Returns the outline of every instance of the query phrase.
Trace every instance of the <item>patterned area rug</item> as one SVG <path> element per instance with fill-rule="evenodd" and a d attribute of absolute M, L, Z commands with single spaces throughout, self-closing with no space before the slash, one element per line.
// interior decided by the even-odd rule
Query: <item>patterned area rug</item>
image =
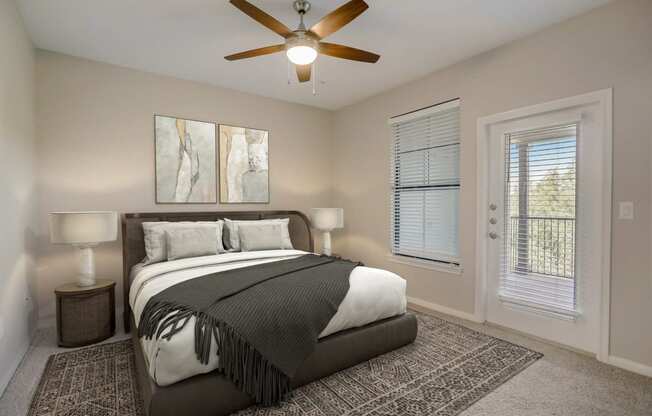
<path fill-rule="evenodd" d="M 295 390 L 292 399 L 277 408 L 251 408 L 238 413 L 239 416 L 334 416 L 338 415 L 357 416 L 367 415 L 382 416 L 390 415 L 413 416 L 438 415 L 449 416 L 458 414 L 540 358 L 542 354 L 428 315 L 417 313 L 419 333 L 414 343 Z"/>
<path fill-rule="evenodd" d="M 49 359 L 31 404 L 28 416 L 137 416 L 144 415 L 135 372 L 134 352 L 131 340 L 99 345 L 52 355 Z"/>
<path fill-rule="evenodd" d="M 414 343 L 295 390 L 292 398 L 281 406 L 270 408 L 253 407 L 238 413 L 239 416 L 313 416 L 404 415 L 411 416 L 434 415 L 456 415 L 540 358 L 542 354 L 428 315 L 418 314 L 419 334 Z M 127 416 L 143 414 L 135 378 L 133 351 L 130 340 L 53 355 L 50 359 L 33 401 L 29 415 L 114 415 Z"/>

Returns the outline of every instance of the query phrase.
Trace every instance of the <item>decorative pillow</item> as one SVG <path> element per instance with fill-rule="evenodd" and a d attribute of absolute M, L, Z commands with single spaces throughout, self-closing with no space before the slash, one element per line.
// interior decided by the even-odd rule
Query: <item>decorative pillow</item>
<path fill-rule="evenodd" d="M 218 254 L 218 242 L 215 231 L 212 227 L 192 226 L 187 227 L 173 227 L 165 229 L 165 234 L 167 250 L 167 261 L 191 257 L 195 257 Z"/>
<path fill-rule="evenodd" d="M 277 222 L 278 223 L 256 224 L 239 224 L 238 231 L 241 251 L 272 250 L 283 249 L 282 224 Z"/>
<path fill-rule="evenodd" d="M 209 222 L 205 221 L 199 222 L 143 222 L 144 240 L 146 253 L 146 257 L 143 263 L 150 264 L 165 261 L 167 260 L 167 248 L 165 232 L 168 229 L 182 227 L 208 227 L 214 229 L 218 247 L 218 252 L 223 252 L 222 239 L 223 220 L 215 222 Z"/>
<path fill-rule="evenodd" d="M 282 249 L 293 249 L 292 243 L 290 238 L 288 226 L 289 226 L 289 218 L 282 218 L 278 219 L 254 220 L 235 220 L 224 219 L 223 236 L 225 248 L 234 251 L 240 251 L 240 241 L 238 229 L 239 224 L 281 224 Z"/>

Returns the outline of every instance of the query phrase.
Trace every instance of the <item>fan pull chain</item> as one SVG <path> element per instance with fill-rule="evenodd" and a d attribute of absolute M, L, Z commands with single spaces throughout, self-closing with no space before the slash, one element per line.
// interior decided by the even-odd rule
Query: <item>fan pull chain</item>
<path fill-rule="evenodd" d="M 317 61 L 316 59 L 313 63 L 313 69 L 312 67 L 313 72 L 312 83 L 312 92 L 313 96 L 316 96 L 316 92 L 317 74 Z"/>
<path fill-rule="evenodd" d="M 291 84 L 291 80 L 290 76 L 291 72 L 291 67 L 289 59 L 286 59 L 287 63 L 287 84 L 289 85 Z"/>

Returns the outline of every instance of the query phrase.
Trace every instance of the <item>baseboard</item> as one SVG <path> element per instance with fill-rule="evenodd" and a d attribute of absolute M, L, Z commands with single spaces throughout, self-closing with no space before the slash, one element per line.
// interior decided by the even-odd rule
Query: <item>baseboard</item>
<path fill-rule="evenodd" d="M 7 387 L 13 378 L 17 369 L 21 364 L 25 357 L 31 346 L 31 338 L 30 341 L 25 347 L 24 345 L 23 351 L 18 353 L 15 360 L 9 365 L 8 370 L 5 374 L 0 375 L 0 397 L 3 395 Z"/>
<path fill-rule="evenodd" d="M 645 365 L 637 362 L 616 356 L 610 355 L 607 360 L 608 364 L 648 377 L 652 377 L 652 366 Z"/>
<path fill-rule="evenodd" d="M 413 297 L 407 297 L 408 303 L 418 307 L 452 316 L 473 322 L 480 323 L 484 322 L 473 314 L 437 304 Z M 648 377 L 652 377 L 652 366 L 645 365 L 637 362 L 616 356 L 610 355 L 605 362 L 610 365 Z M 510 331 L 535 339 L 540 342 L 544 342 L 562 348 L 569 349 L 574 352 L 594 356 L 594 354 L 581 351 L 577 351 L 571 348 L 536 337 L 505 327 L 499 326 L 502 330 Z"/>
<path fill-rule="evenodd" d="M 29 348 L 19 357 L 19 358 L 10 364 L 6 373 L 0 376 L 0 397 L 2 396 L 9 383 L 13 377 L 25 354 Z"/>
<path fill-rule="evenodd" d="M 455 309 L 441 305 L 426 301 L 421 299 L 407 296 L 408 304 L 411 304 L 427 309 L 473 322 L 482 323 L 483 321 L 479 319 L 473 314 Z"/>

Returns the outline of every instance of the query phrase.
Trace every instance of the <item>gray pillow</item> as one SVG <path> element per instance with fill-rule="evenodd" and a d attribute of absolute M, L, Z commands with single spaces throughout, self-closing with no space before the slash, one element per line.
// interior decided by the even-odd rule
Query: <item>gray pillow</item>
<path fill-rule="evenodd" d="M 218 252 L 223 252 L 222 239 L 223 220 L 213 222 L 204 221 L 198 222 L 143 222 L 144 240 L 146 253 L 146 257 L 143 262 L 145 264 L 150 264 L 165 261 L 167 260 L 167 248 L 165 232 L 168 229 L 182 227 L 190 227 L 194 226 L 201 227 L 208 227 L 214 229 L 218 247 Z"/>
<path fill-rule="evenodd" d="M 282 249 L 293 249 L 288 227 L 289 225 L 289 218 L 280 218 L 278 219 L 256 220 L 236 220 L 224 219 L 223 235 L 224 245 L 227 249 L 234 251 L 240 251 L 240 240 L 238 230 L 240 224 L 281 224 L 282 242 Z"/>
<path fill-rule="evenodd" d="M 282 224 L 278 223 L 273 223 L 261 224 L 259 223 L 239 224 L 238 229 L 239 239 L 241 251 L 245 252 L 247 251 L 268 250 L 283 249 Z"/>
<path fill-rule="evenodd" d="M 215 230 L 211 227 L 191 226 L 187 227 L 171 227 L 165 230 L 167 253 L 167 261 L 191 257 L 195 257 L 218 254 L 218 242 L 216 238 Z"/>

